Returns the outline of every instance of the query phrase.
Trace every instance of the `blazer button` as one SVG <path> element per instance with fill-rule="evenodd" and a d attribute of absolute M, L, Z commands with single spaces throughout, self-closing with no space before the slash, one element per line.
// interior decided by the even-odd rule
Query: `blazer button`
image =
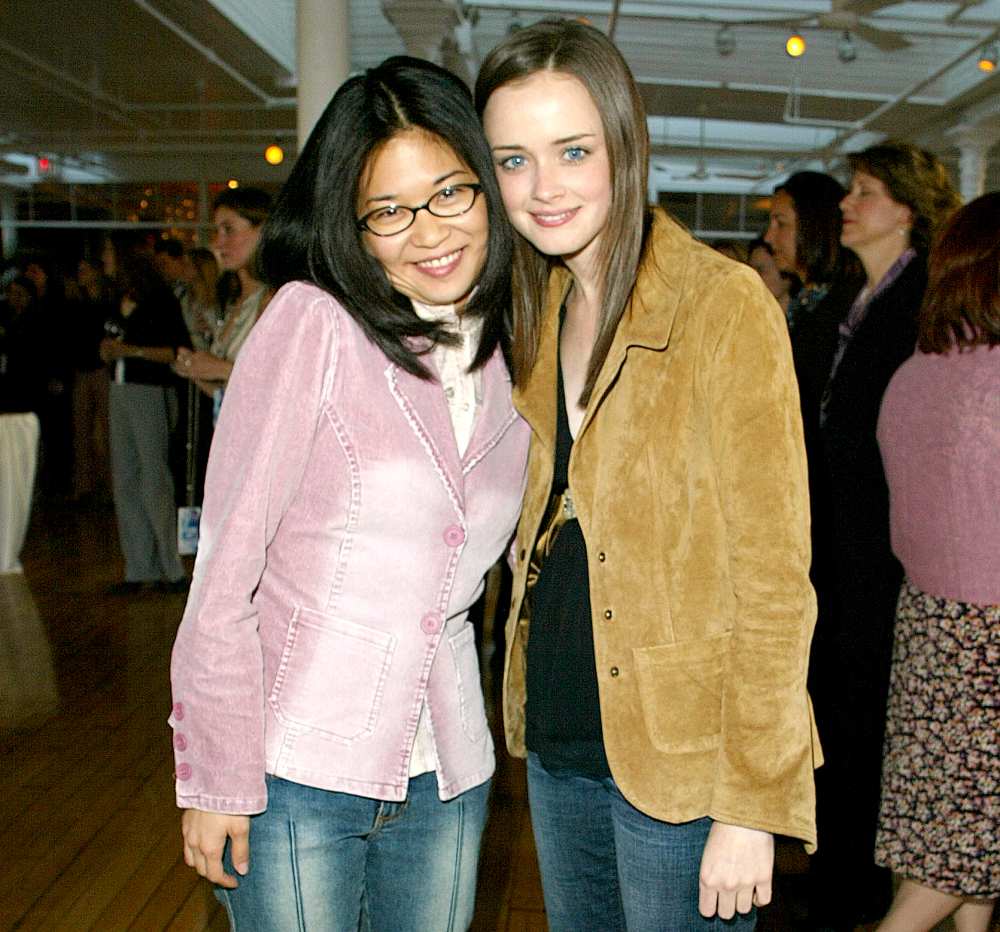
<path fill-rule="evenodd" d="M 598 561 L 602 563 L 606 562 L 606 556 L 605 552 L 602 551 L 598 553 Z"/>
<path fill-rule="evenodd" d="M 451 525 L 444 531 L 444 541 L 450 547 L 454 548 L 459 546 L 465 541 L 466 537 L 464 529 L 458 525 Z"/>
<path fill-rule="evenodd" d="M 174 746 L 178 751 L 182 752 L 187 749 L 187 740 L 185 735 L 181 733 L 176 733 L 174 737 Z"/>
<path fill-rule="evenodd" d="M 186 763 L 182 763 L 176 767 L 176 776 L 177 780 L 183 782 L 190 779 L 192 775 L 192 769 L 190 765 Z"/>
<path fill-rule="evenodd" d="M 439 614 L 435 613 L 427 613 L 422 618 L 420 622 L 421 629 L 425 634 L 432 635 L 437 633 L 441 627 L 441 618 Z"/>
<path fill-rule="evenodd" d="M 183 704 L 180 702 L 176 702 L 173 706 L 172 710 L 174 719 L 177 721 L 183 721 L 185 716 L 185 712 Z"/>
<path fill-rule="evenodd" d="M 616 666 L 612 666 L 609 672 L 612 677 L 618 677 L 620 674 L 620 669 Z"/>
<path fill-rule="evenodd" d="M 613 617 L 613 613 L 610 608 L 605 610 L 603 614 L 605 619 L 610 621 Z"/>

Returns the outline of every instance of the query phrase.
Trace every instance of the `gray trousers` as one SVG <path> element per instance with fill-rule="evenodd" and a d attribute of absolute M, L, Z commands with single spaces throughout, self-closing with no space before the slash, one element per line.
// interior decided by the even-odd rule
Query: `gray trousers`
<path fill-rule="evenodd" d="M 131 582 L 174 581 L 185 575 L 177 549 L 176 512 L 173 481 L 169 465 L 168 448 L 171 425 L 176 422 L 177 402 L 175 389 L 158 386 L 126 383 L 111 385 L 109 409 L 112 470 L 115 506 L 120 542 L 125 560 L 125 580 Z"/>

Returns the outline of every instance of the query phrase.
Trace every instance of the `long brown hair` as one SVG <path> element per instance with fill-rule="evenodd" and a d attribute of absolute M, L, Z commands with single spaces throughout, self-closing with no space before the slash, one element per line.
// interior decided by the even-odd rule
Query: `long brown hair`
<path fill-rule="evenodd" d="M 600 115 L 610 164 L 611 196 L 607 225 L 602 235 L 597 265 L 603 287 L 601 315 L 579 404 L 586 406 L 634 287 L 651 220 L 646 201 L 649 155 L 649 142 L 645 110 L 629 67 L 613 43 L 595 28 L 573 20 L 545 20 L 514 33 L 488 54 L 479 73 L 475 90 L 476 107 L 481 117 L 492 92 L 544 70 L 575 77 L 588 92 Z M 543 255 L 519 235 L 515 242 L 513 280 L 514 337 L 513 344 L 514 379 L 519 386 L 525 382 L 536 362 L 549 274 L 558 258 Z"/>
<path fill-rule="evenodd" d="M 970 347 L 983 344 L 993 346 L 1000 345 L 1000 192 L 992 192 L 976 199 L 955 213 L 942 230 L 931 251 L 928 266 L 928 285 L 919 318 L 918 347 L 924 353 L 946 353 L 953 347 Z"/>

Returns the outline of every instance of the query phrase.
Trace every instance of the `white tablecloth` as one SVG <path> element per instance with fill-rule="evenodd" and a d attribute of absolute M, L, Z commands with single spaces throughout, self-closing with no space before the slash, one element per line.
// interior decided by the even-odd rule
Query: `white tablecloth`
<path fill-rule="evenodd" d="M 34 413 L 0 414 L 0 573 L 21 572 L 19 558 L 27 530 L 30 515 L 33 485 L 36 471 L 39 436 L 39 421 Z"/>

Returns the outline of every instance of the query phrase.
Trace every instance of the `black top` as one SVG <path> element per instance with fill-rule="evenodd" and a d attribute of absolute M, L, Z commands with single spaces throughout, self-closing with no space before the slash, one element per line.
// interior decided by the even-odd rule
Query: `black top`
<path fill-rule="evenodd" d="M 0 413 L 38 412 L 44 404 L 49 376 L 44 353 L 45 339 L 44 323 L 34 306 L 17 315 L 0 304 Z"/>
<path fill-rule="evenodd" d="M 190 337 L 185 324 L 179 303 L 170 289 L 165 286 L 141 301 L 127 317 L 115 311 L 104 326 L 106 335 L 120 338 L 125 343 L 141 347 L 170 347 L 176 350 L 180 346 L 190 347 Z M 124 359 L 124 382 L 152 385 L 171 385 L 177 380 L 168 365 L 132 357 Z"/>
<path fill-rule="evenodd" d="M 549 771 L 573 773 L 598 778 L 611 776 L 603 741 L 593 637 L 586 544 L 578 521 L 574 517 L 563 524 L 530 592 L 530 624 L 527 651 L 526 691 L 526 745 Z M 556 447 L 552 495 L 559 496 L 568 488 L 568 466 L 573 444 L 566 409 L 561 365 L 558 378 Z"/>

